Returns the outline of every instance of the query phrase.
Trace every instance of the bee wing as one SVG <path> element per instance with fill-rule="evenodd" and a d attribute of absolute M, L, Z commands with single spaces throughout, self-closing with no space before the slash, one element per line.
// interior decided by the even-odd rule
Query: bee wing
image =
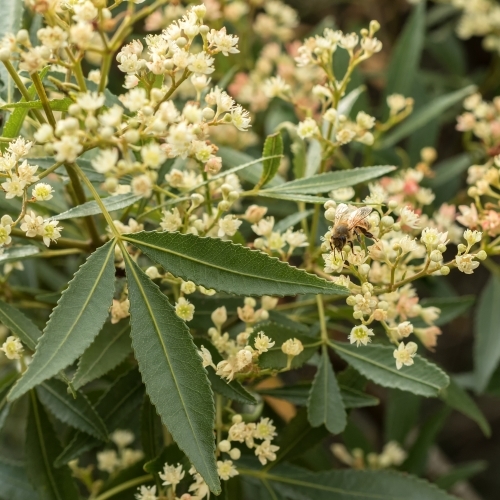
<path fill-rule="evenodd" d="M 363 222 L 368 216 L 372 211 L 372 207 L 362 207 L 357 209 L 350 214 L 348 220 L 348 228 L 351 229 L 358 225 L 362 224 Z"/>
<path fill-rule="evenodd" d="M 349 207 L 346 204 L 342 203 L 337 206 L 335 214 L 335 221 L 334 219 L 335 224 L 339 223 L 340 221 L 346 217 L 349 211 Z"/>

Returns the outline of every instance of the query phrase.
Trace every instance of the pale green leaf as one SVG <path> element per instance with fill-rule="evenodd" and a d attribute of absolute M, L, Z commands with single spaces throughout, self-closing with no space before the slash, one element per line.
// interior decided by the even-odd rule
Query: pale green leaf
<path fill-rule="evenodd" d="M 387 71 L 387 78 L 386 95 L 397 93 L 409 97 L 416 77 L 424 44 L 426 27 L 425 26 L 425 2 L 421 2 L 414 6 L 413 12 L 406 23 L 402 32 L 399 36 L 393 51 Z"/>
<path fill-rule="evenodd" d="M 347 418 L 340 391 L 328 354 L 328 349 L 324 345 L 322 352 L 319 365 L 314 379 L 312 385 L 307 406 L 308 412 L 308 418 L 311 426 L 316 427 L 323 425 L 333 434 L 337 434 L 343 431 L 347 423 Z"/>
<path fill-rule="evenodd" d="M 39 500 L 39 497 L 29 482 L 23 464 L 12 462 L 3 457 L 0 460 L 0 483 L 1 487 L 0 492 L 0 497 L 4 500 Z"/>
<path fill-rule="evenodd" d="M 122 376 L 114 381 L 108 389 L 104 392 L 95 405 L 95 409 L 102 419 L 107 429 L 112 432 L 118 428 L 127 428 L 131 414 L 137 411 L 144 398 L 144 387 L 138 370 L 131 370 Z M 103 444 L 101 440 L 77 430 L 68 444 L 65 448 L 59 455 L 55 463 L 57 467 L 61 466 L 78 457 L 83 453 L 96 447 Z"/>
<path fill-rule="evenodd" d="M 253 460 L 254 468 L 247 468 L 242 465 L 238 468 L 240 474 L 266 481 L 285 495 L 295 499 L 308 500 L 422 500 L 454 500 L 448 494 L 429 483 L 416 477 L 392 471 L 378 470 L 374 471 L 346 470 L 332 470 L 320 472 L 311 472 L 305 469 L 289 465 L 281 465 L 270 471 L 257 470 L 258 466 Z M 245 465 L 251 463 L 245 460 Z"/>
<path fill-rule="evenodd" d="M 331 199 L 317 196 L 295 193 L 291 193 L 279 191 L 262 190 L 255 194 L 260 197 L 268 198 L 298 202 L 310 203 L 315 204 L 324 204 Z"/>
<path fill-rule="evenodd" d="M 307 148 L 306 161 L 305 173 L 304 177 L 308 178 L 316 174 L 321 166 L 322 156 L 322 147 L 320 142 L 315 139 L 311 139 Z"/>
<path fill-rule="evenodd" d="M 474 357 L 474 363 L 475 385 L 476 391 L 481 392 L 485 390 L 492 375 L 499 363 L 500 359 L 500 278 L 495 275 L 491 275 L 487 284 L 480 296 L 475 318 L 475 340 L 473 353 Z"/>
<path fill-rule="evenodd" d="M 78 165 L 84 172 L 87 177 L 93 182 L 97 183 L 101 183 L 105 181 L 105 176 L 95 171 L 91 164 L 90 160 L 83 158 L 78 158 Z M 38 165 L 42 170 L 45 170 L 57 163 L 54 157 L 34 157 L 28 159 L 29 163 L 34 165 Z"/>
<path fill-rule="evenodd" d="M 127 319 L 116 324 L 106 324 L 90 346 L 84 353 L 80 359 L 78 368 L 72 381 L 72 385 L 77 389 L 107 373 L 125 360 L 132 350 L 130 336 L 130 327 Z"/>
<path fill-rule="evenodd" d="M 38 397 L 47 410 L 51 412 L 57 419 L 66 424 L 81 431 L 104 440 L 107 440 L 107 430 L 104 423 L 84 394 L 80 392 L 76 392 L 76 398 L 68 392 L 68 385 L 58 379 L 53 379 L 44 382 L 36 388 Z"/>
<path fill-rule="evenodd" d="M 268 136 L 265 140 L 262 157 L 275 157 L 273 158 L 263 160 L 263 171 L 257 186 L 261 187 L 269 183 L 275 176 L 278 172 L 283 152 L 283 141 L 280 131 L 273 134 Z"/>
<path fill-rule="evenodd" d="M 473 162 L 471 155 L 468 153 L 463 153 L 446 159 L 433 166 L 434 177 L 427 180 L 426 183 L 434 190 L 440 187 L 445 188 L 448 183 L 461 175 Z"/>
<path fill-rule="evenodd" d="M 485 436 L 489 437 L 491 433 L 491 428 L 485 416 L 475 402 L 464 389 L 463 389 L 451 378 L 449 386 L 442 392 L 441 397 L 445 403 L 454 409 L 462 413 L 478 424 Z"/>
<path fill-rule="evenodd" d="M 476 86 L 471 85 L 462 89 L 437 97 L 420 108 L 413 113 L 392 131 L 387 134 L 378 145 L 376 149 L 382 149 L 392 147 L 401 140 L 407 137 L 417 130 L 424 126 L 431 121 L 439 118 L 447 109 L 460 102 L 467 96 L 476 91 Z"/>
<path fill-rule="evenodd" d="M 258 251 L 215 238 L 209 238 L 186 234 L 166 232 L 141 232 L 125 235 L 124 239 L 131 243 L 169 272 L 187 281 L 192 281 L 198 285 L 224 292 L 248 296 L 253 295 L 261 296 L 266 295 L 280 296 L 307 293 L 337 294 L 344 295 L 347 290 L 332 283 L 300 270 Z"/>
<path fill-rule="evenodd" d="M 24 109 L 29 111 L 31 109 L 43 109 L 42 101 L 37 100 L 27 102 L 23 101 L 15 103 L 10 103 L 0 106 L 0 109 Z M 61 99 L 53 99 L 49 100 L 50 108 L 54 111 L 59 111 L 66 112 L 70 105 L 74 103 L 73 99 L 67 98 L 63 98 Z"/>
<path fill-rule="evenodd" d="M 441 311 L 440 315 L 434 323 L 435 325 L 439 326 L 448 324 L 449 322 L 465 313 L 474 303 L 476 298 L 474 295 L 465 295 L 467 296 L 451 297 L 437 297 L 427 298 L 420 301 L 421 307 L 426 307 L 433 306 L 439 308 Z M 416 325 L 423 326 L 424 322 L 417 320 L 412 322 Z"/>
<path fill-rule="evenodd" d="M 34 351 L 37 343 L 41 335 L 41 333 L 37 326 L 28 318 L 22 313 L 10 305 L 0 300 L 0 323 L 8 328 L 30 349 Z"/>
<path fill-rule="evenodd" d="M 102 213 L 100 206 L 98 205 L 96 201 L 92 200 L 72 208 L 66 212 L 50 217 L 54 220 L 61 220 L 80 217 L 85 217 L 90 215 L 94 215 Z M 120 194 L 103 198 L 102 201 L 108 212 L 111 212 L 125 208 L 133 204 L 142 199 L 142 195 L 135 195 L 132 193 L 128 193 L 124 194 Z"/>
<path fill-rule="evenodd" d="M 393 166 L 375 166 L 371 167 L 364 167 L 347 170 L 336 171 L 318 174 L 308 178 L 295 180 L 286 183 L 272 189 L 265 190 L 266 192 L 294 194 L 318 194 L 327 192 L 341 188 L 353 186 L 381 176 L 390 173 L 397 168 Z"/>
<path fill-rule="evenodd" d="M 366 85 L 361 85 L 351 91 L 340 100 L 337 109 L 337 113 L 342 115 L 349 116 L 350 113 L 354 105 L 359 97 L 366 89 Z"/>
<path fill-rule="evenodd" d="M 66 465 L 60 468 L 54 467 L 54 462 L 61 450 L 58 438 L 42 406 L 38 401 L 34 391 L 30 392 L 30 406 L 26 436 L 25 454 L 26 458 L 26 472 L 31 483 L 37 492 L 41 500 L 61 500 L 78 499 L 79 495 L 70 470 Z"/>
<path fill-rule="evenodd" d="M 78 358 L 92 342 L 100 330 L 105 320 L 108 315 L 114 292 L 114 251 L 115 241 L 111 240 L 94 252 L 80 268 L 61 297 L 53 311 L 38 345 L 32 361 L 9 395 L 10 400 L 16 399 L 33 387 L 56 374 Z"/>
<path fill-rule="evenodd" d="M 450 471 L 435 480 L 435 484 L 442 489 L 447 490 L 454 486 L 457 482 L 465 481 L 487 469 L 489 465 L 487 461 L 482 460 L 478 460 L 456 466 Z"/>
<path fill-rule="evenodd" d="M 296 212 L 278 221 L 273 227 L 273 231 L 279 232 L 283 232 L 288 229 L 294 227 L 298 223 L 310 216 L 315 211 L 311 210 L 306 210 L 304 211 Z"/>
<path fill-rule="evenodd" d="M 332 342 L 331 346 L 336 350 L 337 354 L 358 371 L 367 378 L 382 386 L 394 388 L 427 397 L 436 396 L 449 384 L 449 378 L 440 368 L 417 355 L 414 359 L 414 366 L 403 366 L 401 370 L 397 370 L 393 353 L 395 348 L 391 346 L 375 345 L 357 347 L 348 343 Z"/>
<path fill-rule="evenodd" d="M 141 410 L 141 417 L 140 421 L 141 425 L 141 439 L 142 447 L 146 460 L 150 461 L 159 455 L 163 447 L 163 441 L 162 424 L 155 407 L 150 401 L 149 397 L 146 394 Z"/>
<path fill-rule="evenodd" d="M 0 430 L 2 429 L 5 422 L 10 411 L 12 404 L 8 402 L 7 397 L 8 393 L 10 389 L 18 378 L 18 374 L 16 372 L 12 372 L 0 380 Z"/>
<path fill-rule="evenodd" d="M 32 245 L 26 245 L 22 246 L 16 246 L 9 248 L 5 249 L 0 255 L 0 265 L 10 261 L 15 261 L 22 260 L 26 258 L 40 253 L 40 248 L 36 246 Z"/>
<path fill-rule="evenodd" d="M 215 411 L 211 389 L 199 355 L 186 325 L 176 314 L 174 308 L 158 287 L 126 254 L 125 261 L 130 302 L 132 344 L 147 391 L 151 401 L 155 406 L 163 422 L 179 446 L 184 452 L 215 494 L 220 493 L 220 483 L 216 468 L 213 426 Z"/>

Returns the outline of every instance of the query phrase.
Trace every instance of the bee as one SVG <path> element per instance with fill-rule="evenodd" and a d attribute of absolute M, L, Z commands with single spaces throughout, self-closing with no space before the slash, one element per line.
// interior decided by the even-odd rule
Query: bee
<path fill-rule="evenodd" d="M 353 244 L 355 236 L 359 242 L 361 234 L 370 238 L 375 239 L 373 235 L 369 232 L 370 228 L 370 224 L 367 218 L 372 211 L 372 207 L 361 207 L 349 213 L 349 208 L 345 203 L 340 203 L 337 208 L 330 242 L 330 246 L 333 252 L 338 250 L 341 254 L 345 245 L 349 244 L 354 251 Z"/>

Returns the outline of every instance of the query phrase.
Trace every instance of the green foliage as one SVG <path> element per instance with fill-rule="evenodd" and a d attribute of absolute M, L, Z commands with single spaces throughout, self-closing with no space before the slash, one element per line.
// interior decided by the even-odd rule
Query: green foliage
<path fill-rule="evenodd" d="M 28 318 L 22 313 L 7 303 L 0 301 L 0 322 L 12 331 L 16 335 L 18 336 L 25 345 L 34 351 L 41 334 L 41 333 L 37 326 Z"/>
<path fill-rule="evenodd" d="M 274 158 L 265 160 L 263 162 L 263 171 L 262 176 L 257 185 L 261 187 L 267 184 L 274 178 L 278 171 L 279 165 L 280 167 L 281 156 L 283 152 L 283 141 L 280 133 L 278 132 L 267 137 L 263 149 L 263 157 L 269 157 L 274 156 Z"/>

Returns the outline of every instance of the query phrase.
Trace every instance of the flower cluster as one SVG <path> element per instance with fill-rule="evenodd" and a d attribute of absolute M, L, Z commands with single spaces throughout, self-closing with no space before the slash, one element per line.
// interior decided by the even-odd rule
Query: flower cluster
<path fill-rule="evenodd" d="M 365 456 L 363 450 L 359 448 L 354 448 L 350 453 L 343 444 L 336 443 L 331 446 L 331 451 L 338 460 L 349 467 L 360 470 L 367 469 L 382 469 L 400 466 L 406 458 L 407 454 L 396 441 L 389 441 L 384 447 L 380 454 L 373 453 L 369 453 Z"/>

